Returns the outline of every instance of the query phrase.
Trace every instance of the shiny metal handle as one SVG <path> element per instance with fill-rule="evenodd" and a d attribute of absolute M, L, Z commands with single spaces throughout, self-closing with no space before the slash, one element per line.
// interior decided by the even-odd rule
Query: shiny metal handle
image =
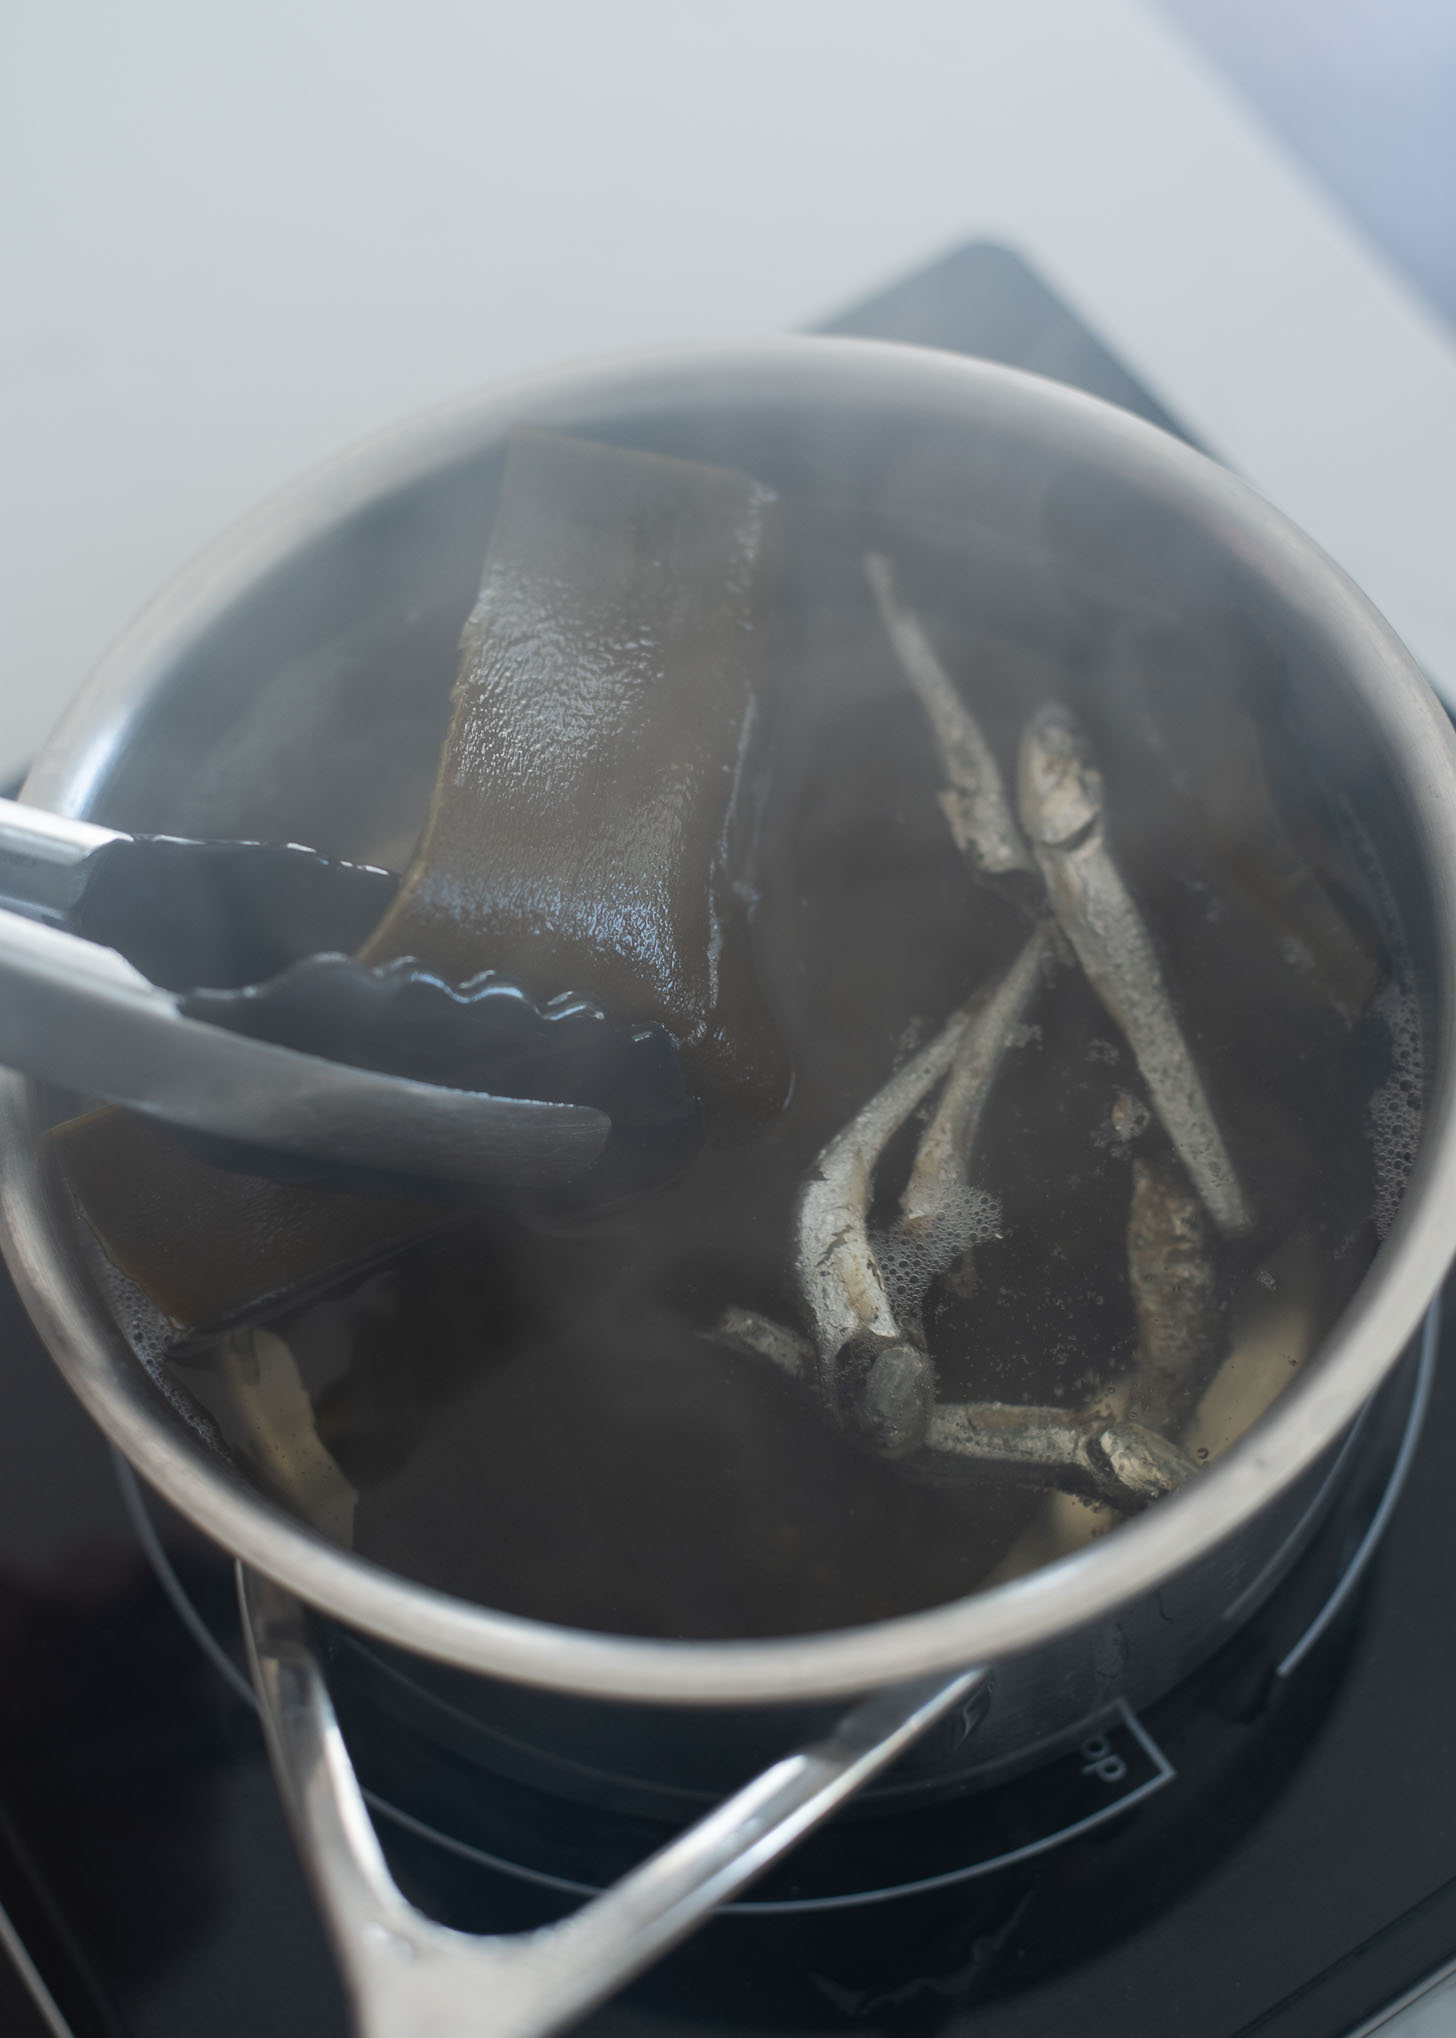
<path fill-rule="evenodd" d="M 0 798 L 0 859 L 11 856 L 47 862 L 62 866 L 81 861 L 97 850 L 125 838 L 118 831 L 7 798 Z"/>
<path fill-rule="evenodd" d="M 338 1956 L 361 2038 L 546 2038 L 596 2006 L 753 1881 L 987 1678 L 984 1669 L 922 1678 L 858 1700 L 826 1737 L 782 1759 L 599 1897 L 559 1923 L 516 1935 L 475 1937 L 432 1922 L 404 1899 L 390 1876 L 361 1795 L 299 1601 L 239 1565 L 239 1587 L 252 1671 L 276 1778 Z"/>
<path fill-rule="evenodd" d="M 97 852 L 124 838 L 114 831 L 0 797 L 0 905 L 50 924 L 65 924 L 85 885 L 90 860 Z"/>

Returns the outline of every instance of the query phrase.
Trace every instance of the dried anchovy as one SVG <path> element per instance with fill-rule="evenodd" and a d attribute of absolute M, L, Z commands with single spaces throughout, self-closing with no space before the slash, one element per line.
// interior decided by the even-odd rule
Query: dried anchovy
<path fill-rule="evenodd" d="M 984 1107 L 999 1068 L 1051 954 L 1054 935 L 1049 921 L 1036 930 L 961 1038 L 938 1107 L 919 1144 L 910 1177 L 900 1203 L 900 1229 L 909 1234 L 942 1226 L 968 1185 L 969 1164 Z"/>
<path fill-rule="evenodd" d="M 901 1068 L 822 1151 L 801 1189 L 796 1216 L 796 1273 L 822 1361 L 829 1367 L 848 1340 L 863 1334 L 898 1339 L 901 1334 L 868 1233 L 867 1220 L 875 1166 L 891 1138 L 952 1065 L 978 1010 L 975 1000 L 954 1014 L 937 1036 Z"/>
<path fill-rule="evenodd" d="M 1058 919 L 1090 983 L 1128 1039 L 1159 1116 L 1203 1202 L 1221 1231 L 1234 1236 L 1250 1228 L 1250 1209 L 1176 1017 L 1147 928 L 1108 851 L 1102 825 L 1102 783 L 1085 738 L 1068 709 L 1053 702 L 1043 707 L 1028 725 L 1022 740 L 1018 785 L 1021 816 Z"/>
<path fill-rule="evenodd" d="M 1123 1511 L 1134 1511 L 1175 1490 L 1197 1471 L 1195 1463 L 1164 1438 L 1137 1421 L 1107 1422 L 1057 1408 L 990 1402 L 937 1403 L 924 1442 L 922 1465 L 930 1477 L 948 1478 L 969 1467 L 997 1467 L 1010 1474 L 1114 1504 Z"/>
<path fill-rule="evenodd" d="M 823 1151 L 804 1185 L 798 1204 L 796 1271 L 819 1353 L 821 1391 L 827 1403 L 897 1456 L 918 1444 L 933 1407 L 934 1373 L 929 1355 L 899 1322 L 867 1224 L 875 1167 L 890 1140 L 937 1083 L 948 1076 L 947 1094 L 921 1141 L 895 1233 L 919 1239 L 929 1279 L 958 1255 L 966 1239 L 955 1205 L 966 1197 L 970 1145 L 988 1091 L 1039 976 L 1051 941 L 1049 924 L 1034 933 L 1015 964 L 989 996 L 980 993 L 954 1016 L 933 1042 L 899 1070 Z M 941 1230 L 942 1264 L 935 1264 L 936 1226 Z"/>
<path fill-rule="evenodd" d="M 812 1377 L 815 1354 L 813 1343 L 798 1332 L 757 1311 L 735 1306 L 725 1308 L 711 1334 L 712 1341 L 736 1350 L 765 1358 L 792 1379 L 803 1382 Z"/>
<path fill-rule="evenodd" d="M 1127 1407 L 1130 1417 L 1164 1433 L 1180 1431 L 1217 1364 L 1223 1325 L 1209 1240 L 1199 1203 L 1169 1165 L 1140 1158 L 1133 1162 L 1133 1185 L 1127 1232 L 1128 1274 L 1139 1330 L 1138 1368 Z"/>
<path fill-rule="evenodd" d="M 938 797 L 957 846 L 975 868 L 990 876 L 1034 869 L 1032 859 L 1018 829 L 1003 775 L 978 723 L 948 675 L 917 618 L 900 604 L 895 594 L 891 567 L 884 556 L 871 552 L 864 557 L 864 571 L 893 650 L 933 729 L 948 785 Z"/>

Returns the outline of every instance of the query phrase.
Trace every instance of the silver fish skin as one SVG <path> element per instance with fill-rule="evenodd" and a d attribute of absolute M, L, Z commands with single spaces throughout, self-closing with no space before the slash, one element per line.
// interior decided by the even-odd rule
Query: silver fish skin
<path fill-rule="evenodd" d="M 890 563 L 882 554 L 868 553 L 863 562 L 865 574 L 896 659 L 930 722 L 947 784 L 938 797 L 955 842 L 973 868 L 989 876 L 1034 869 L 1033 859 L 1020 833 L 1005 780 L 979 724 L 951 680 L 918 619 L 898 602 Z"/>
<path fill-rule="evenodd" d="M 1032 718 L 1022 736 L 1018 778 L 1020 813 L 1055 914 L 1095 992 L 1129 1042 L 1155 1108 L 1197 1192 L 1221 1233 L 1233 1237 L 1250 1229 L 1252 1212 L 1211 1108 L 1203 1082 L 1179 1026 L 1149 932 L 1109 852 L 1104 838 L 1102 781 L 1083 733 L 1066 706 L 1049 702 Z"/>
<path fill-rule="evenodd" d="M 950 1067 L 977 1008 L 974 1001 L 955 1013 L 933 1040 L 906 1062 L 820 1153 L 800 1192 L 795 1220 L 796 1274 L 821 1358 L 828 1364 L 851 1338 L 865 1334 L 897 1340 L 901 1334 L 866 1227 L 875 1167 L 888 1142 Z"/>
<path fill-rule="evenodd" d="M 1108 1502 L 1124 1512 L 1136 1512 L 1195 1477 L 1198 1467 L 1164 1438 L 1134 1422 L 1112 1424 L 1054 1407 L 990 1402 L 936 1403 L 916 1467 L 928 1477 L 941 1480 L 967 1477 L 976 1467 L 996 1467 L 1022 1481 Z"/>
<path fill-rule="evenodd" d="M 852 1336 L 898 1338 L 902 1335 L 866 1225 L 875 1168 L 886 1146 L 925 1097 L 948 1075 L 947 1091 L 921 1140 L 902 1201 L 897 1231 L 932 1233 L 966 1191 L 969 1154 L 982 1110 L 1016 1026 L 1040 978 L 1055 936 L 1048 920 L 1033 933 L 1006 974 L 989 994 L 978 991 L 946 1024 L 938 1035 L 897 1071 L 820 1154 L 801 1191 L 796 1212 L 796 1273 L 821 1356 L 830 1360 Z"/>
<path fill-rule="evenodd" d="M 712 1331 L 705 1334 L 714 1342 L 735 1350 L 767 1359 L 791 1379 L 802 1382 L 812 1377 L 814 1350 L 812 1343 L 796 1331 L 756 1311 L 734 1305 L 724 1309 Z"/>
<path fill-rule="evenodd" d="M 1183 1426 L 1219 1362 L 1224 1325 L 1209 1237 L 1200 1204 L 1173 1165 L 1135 1158 L 1127 1232 L 1128 1277 L 1139 1326 L 1137 1368 L 1128 1403 L 1129 1417 L 1159 1433 L 1175 1433 Z"/>
<path fill-rule="evenodd" d="M 1007 1050 L 1052 957 L 1055 937 L 1052 922 L 1046 920 L 1035 930 L 1008 971 L 981 1006 L 961 1038 L 937 1108 L 920 1141 L 908 1182 L 900 1200 L 899 1228 L 908 1235 L 950 1228 L 955 1204 L 969 1186 L 969 1168 L 982 1113 Z"/>

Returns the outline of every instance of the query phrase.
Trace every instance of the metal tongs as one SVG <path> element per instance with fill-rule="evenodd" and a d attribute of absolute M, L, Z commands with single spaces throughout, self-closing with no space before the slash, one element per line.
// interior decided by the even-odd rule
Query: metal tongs
<path fill-rule="evenodd" d="M 232 1029 L 228 1007 L 255 985 L 318 951 L 352 951 L 376 924 L 397 886 L 393 872 L 323 857 L 296 844 L 214 843 L 134 836 L 0 799 L 0 1064 L 144 1113 L 221 1153 L 269 1155 L 348 1179 L 463 1197 L 501 1185 L 535 1188 L 569 1182 L 599 1159 L 612 1126 L 608 1114 L 589 1105 L 493 1094 L 347 1063 Z M 196 1017 L 194 1003 L 217 1016 Z"/>

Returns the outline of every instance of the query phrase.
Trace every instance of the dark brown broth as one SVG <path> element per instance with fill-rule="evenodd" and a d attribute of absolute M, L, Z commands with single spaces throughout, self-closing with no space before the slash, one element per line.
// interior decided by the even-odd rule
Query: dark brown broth
<path fill-rule="evenodd" d="M 352 1542 L 360 1554 L 427 1584 L 510 1611 L 602 1631 L 685 1637 L 749 1636 L 841 1627 L 927 1606 L 973 1591 L 1046 1512 L 1042 1495 L 985 1472 L 953 1488 L 923 1485 L 844 1438 L 776 1372 L 708 1336 L 725 1306 L 743 1305 L 804 1329 L 790 1267 L 793 1200 L 820 1148 L 968 994 L 1009 965 L 1027 935 L 1024 910 L 967 874 L 935 799 L 941 776 L 923 715 L 900 676 L 860 576 L 858 533 L 798 531 L 781 642 L 783 682 L 758 871 L 757 966 L 798 1072 L 789 1108 L 764 1132 L 705 1150 L 679 1182 L 639 1205 L 555 1226 L 520 1214 L 474 1220 L 337 1295 L 274 1322 L 312 1399 L 319 1438 L 356 1494 Z M 924 544 L 904 588 L 972 700 L 1009 775 L 1019 726 L 1044 698 L 1066 699 L 1085 721 L 1106 777 L 1108 840 L 1158 940 L 1182 1020 L 1259 1217 L 1255 1235 L 1219 1252 L 1235 1338 L 1277 1302 L 1298 1325 L 1267 1342 L 1290 1372 L 1331 1324 L 1376 1250 L 1366 1105 L 1390 1067 L 1389 1035 L 1377 1016 L 1342 1019 L 1190 796 L 1212 688 L 1226 713 L 1258 713 L 1258 739 L 1286 821 L 1368 942 L 1373 918 L 1359 877 L 1279 720 L 1279 685 L 1236 628 L 1195 633 L 1156 615 L 1116 625 L 1076 600 L 1034 653 L 1012 623 L 992 626 L 956 548 Z M 925 1320 L 943 1397 L 1084 1405 L 1129 1367 L 1135 1350 L 1125 1248 L 1132 1157 L 1170 1152 L 1155 1118 L 1130 1141 L 1112 1131 L 1117 1097 L 1144 1095 L 1130 1052 L 1077 969 L 1063 964 L 1047 980 L 997 1084 L 979 1142 L 972 1180 L 1001 1199 L 1001 1237 L 976 1249 L 973 1281 L 933 1289 Z M 238 1336 L 176 1368 L 245 1461 L 266 1478 L 219 1369 Z M 907 1159 L 913 1126 L 887 1159 L 882 1186 Z"/>

